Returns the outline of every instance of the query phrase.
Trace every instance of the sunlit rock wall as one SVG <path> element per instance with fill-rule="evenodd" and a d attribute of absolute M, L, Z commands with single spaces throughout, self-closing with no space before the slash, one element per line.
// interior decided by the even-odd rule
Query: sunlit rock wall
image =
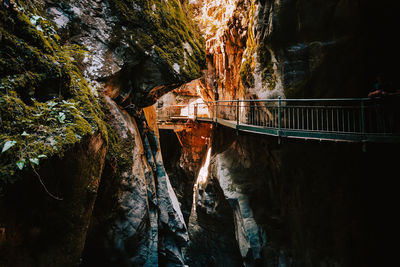
<path fill-rule="evenodd" d="M 293 142 L 277 147 L 277 141 L 272 138 L 248 135 L 236 137 L 232 130 L 229 135 L 222 127 L 215 129 L 213 137 L 213 156 L 210 169 L 209 188 L 220 187 L 233 210 L 236 236 L 242 257 L 248 266 L 379 266 L 379 259 L 389 263 L 394 257 L 384 257 L 387 246 L 381 249 L 373 244 L 386 243 L 391 237 L 391 231 L 397 232 L 393 223 L 387 230 L 378 217 L 392 209 L 395 198 L 391 186 L 386 186 L 386 182 L 376 184 L 373 177 L 389 177 L 389 171 L 380 169 L 374 162 L 393 162 L 388 155 L 391 148 L 385 145 L 376 145 L 363 154 L 361 145 L 304 143 Z M 220 99 L 253 98 L 276 98 L 280 96 L 290 98 L 365 97 L 372 85 L 377 74 L 383 73 L 388 83 L 398 87 L 394 64 L 398 62 L 399 54 L 394 44 L 393 26 L 396 20 L 394 3 L 386 0 L 379 4 L 374 1 L 321 1 L 269 1 L 204 1 L 202 6 L 212 14 L 222 14 L 213 11 L 214 5 L 235 4 L 230 21 L 219 15 L 213 17 L 218 20 L 225 34 L 218 35 L 220 27 L 206 38 L 207 52 L 208 67 L 206 78 L 207 89 Z M 204 194 L 205 203 L 215 203 L 215 193 Z M 199 16 L 205 18 L 204 9 L 199 8 Z M 392 222 L 394 216 L 383 216 Z M 380 195 L 372 200 L 368 195 Z M 376 158 L 383 153 L 385 158 Z M 207 34 L 208 27 L 202 27 Z M 224 36 L 219 39 L 213 36 Z"/>
<path fill-rule="evenodd" d="M 367 95 L 378 74 L 383 74 L 386 81 L 396 87 L 398 83 L 393 69 L 399 58 L 391 28 L 395 23 L 394 2 L 384 1 L 378 5 L 373 1 L 350 1 L 331 0 L 293 1 L 289 0 L 279 1 L 239 0 L 241 1 L 203 1 L 198 10 L 198 20 L 206 39 L 208 67 L 206 74 L 206 82 L 208 90 L 218 93 L 220 99 L 253 98 L 276 98 L 280 96 L 290 98 L 347 97 L 362 97 Z"/>
<path fill-rule="evenodd" d="M 2 191 L 0 228 L 2 233 L 0 264 L 17 263 L 18 251 L 24 251 L 23 265 L 71 266 L 81 263 L 82 251 L 86 242 L 83 264 L 92 264 L 99 255 L 96 251 L 102 251 L 104 262 L 127 266 L 167 264 L 184 265 L 181 248 L 187 245 L 188 237 L 184 220 L 174 192 L 164 169 L 159 148 L 158 136 L 153 126 L 155 114 L 145 116 L 142 108 L 153 104 L 159 96 L 183 84 L 199 77 L 204 64 L 203 42 L 194 25 L 188 18 L 190 12 L 182 1 L 26 1 L 1 1 L 1 22 L 0 101 L 2 130 L 0 142 L 3 148 L 7 141 L 16 140 L 11 149 L 1 155 L 1 187 Z M 32 208 L 28 204 L 18 212 L 25 216 L 16 215 L 4 205 L 4 199 L 16 199 L 16 206 L 22 207 L 23 198 L 19 199 L 16 194 L 24 194 L 26 180 L 33 177 L 35 186 L 41 183 L 36 176 L 41 176 L 49 191 L 66 198 L 60 204 L 59 214 L 50 207 L 58 203 Z M 58 174 L 45 175 L 47 162 L 56 162 L 57 170 L 71 169 L 65 172 L 65 188 L 58 190 L 60 184 L 53 184 Z M 81 158 L 87 158 L 80 171 L 69 167 L 69 159 L 74 147 L 83 147 L 72 158 L 79 162 Z M 45 186 L 39 186 L 42 190 L 35 190 L 25 196 L 39 201 L 44 193 L 47 202 L 51 195 L 45 193 Z M 75 179 L 79 185 L 73 190 L 73 199 L 62 193 L 75 185 Z M 97 139 L 96 151 L 86 146 L 86 140 Z M 66 234 L 56 238 L 49 229 L 61 229 Z M 53 228 L 44 227 L 42 217 L 55 224 Z M 36 246 L 35 240 L 50 240 L 46 246 Z M 16 152 L 25 147 L 24 159 Z M 17 190 L 7 188 L 12 183 L 16 183 Z M 20 222 L 29 222 L 36 226 L 25 226 Z M 31 230 L 35 237 L 29 242 Z M 47 245 L 55 249 L 46 249 Z"/>
<path fill-rule="evenodd" d="M 243 53 L 246 48 L 246 43 L 248 32 L 248 11 L 249 1 L 225 0 L 219 1 L 195 1 L 194 10 L 195 8 L 195 19 L 199 24 L 202 33 L 206 41 L 207 65 L 204 82 L 206 88 L 214 99 L 235 99 L 244 96 L 244 89 L 240 77 L 240 70 L 242 62 Z"/>

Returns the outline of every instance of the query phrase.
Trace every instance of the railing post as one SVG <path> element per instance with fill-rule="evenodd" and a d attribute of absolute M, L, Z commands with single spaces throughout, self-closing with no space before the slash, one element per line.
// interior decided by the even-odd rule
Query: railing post
<path fill-rule="evenodd" d="M 237 98 L 236 108 L 237 110 L 236 115 L 237 125 L 237 129 L 239 126 L 240 121 L 239 123 L 240 112 L 239 99 L 240 98 Z"/>
<path fill-rule="evenodd" d="M 236 134 L 238 137 L 239 133 L 239 127 L 240 119 L 239 121 L 240 115 L 240 111 L 239 98 L 237 98 L 236 105 Z"/>
<path fill-rule="evenodd" d="M 280 124 L 282 124 L 281 119 L 281 96 L 279 96 L 278 99 L 278 137 L 280 137 L 281 133 L 281 129 L 282 125 Z"/>
<path fill-rule="evenodd" d="M 365 134 L 365 109 L 364 100 L 361 100 L 361 133 L 364 134 Z"/>
<path fill-rule="evenodd" d="M 217 122 L 217 118 L 218 108 L 218 101 L 215 101 L 215 110 L 214 108 L 215 112 L 214 117 L 214 121 Z"/>
<path fill-rule="evenodd" d="M 197 102 L 194 106 L 194 119 L 197 120 L 198 107 L 198 103 Z"/>

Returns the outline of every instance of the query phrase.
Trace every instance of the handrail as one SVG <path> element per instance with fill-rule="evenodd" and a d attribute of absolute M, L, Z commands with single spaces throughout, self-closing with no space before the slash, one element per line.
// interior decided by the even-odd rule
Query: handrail
<path fill-rule="evenodd" d="M 400 142 L 400 98 L 395 96 L 387 98 L 342 98 L 300 99 L 243 99 L 211 101 L 190 105 L 191 119 L 219 123 L 243 131 L 251 131 L 270 135 L 303 138 L 316 138 L 332 140 L 355 140 L 359 141 L 368 140 L 388 140 L 392 137 Z M 163 108 L 180 113 L 177 105 Z M 210 114 L 198 113 L 199 108 L 206 108 Z M 160 114 L 166 114 L 162 112 L 160 108 Z"/>
<path fill-rule="evenodd" d="M 281 98 L 281 101 L 286 102 L 332 102 L 336 101 L 340 102 L 355 101 L 365 101 L 370 100 L 381 99 L 383 98 L 327 98 L 307 99 L 293 99 Z M 277 99 L 243 99 L 239 100 L 239 102 L 278 102 L 280 98 L 275 98 Z M 217 101 L 206 101 L 204 102 L 205 104 L 222 103 L 226 102 L 229 103 L 238 101 L 238 100 L 219 100 Z"/>

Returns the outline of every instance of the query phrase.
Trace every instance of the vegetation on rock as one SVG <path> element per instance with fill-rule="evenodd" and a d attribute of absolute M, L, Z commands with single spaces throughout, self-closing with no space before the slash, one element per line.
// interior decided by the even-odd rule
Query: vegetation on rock
<path fill-rule="evenodd" d="M 0 11 L 0 121 L 0 145 L 3 151 L 0 155 L 0 192 L 8 184 L 16 181 L 29 166 L 36 169 L 41 158 L 63 155 L 65 149 L 79 141 L 85 136 L 99 131 L 107 141 L 107 131 L 103 118 L 103 113 L 97 100 L 93 95 L 93 91 L 83 77 L 79 69 L 78 62 L 86 51 L 76 45 L 61 45 L 57 34 L 55 25 L 38 14 L 37 10 L 30 10 L 14 4 Z M 11 141 L 14 146 L 4 149 Z"/>
<path fill-rule="evenodd" d="M 259 71 L 261 71 L 261 75 L 263 86 L 265 85 L 269 90 L 273 90 L 275 88 L 277 80 L 276 75 L 274 72 L 272 61 L 271 54 L 268 47 L 266 42 L 260 42 L 254 35 L 254 25 L 256 22 L 254 21 L 256 14 L 256 7 L 254 1 L 252 1 L 248 13 L 248 34 L 246 46 L 246 50 L 244 53 L 244 59 L 241 65 L 240 72 L 241 79 L 243 83 L 246 87 L 250 88 L 254 87 L 254 74 L 256 70 L 256 62 L 260 63 Z"/>
<path fill-rule="evenodd" d="M 246 50 L 244 51 L 242 63 L 240 67 L 240 75 L 242 82 L 245 86 L 249 88 L 254 87 L 254 74 L 255 64 L 254 55 L 256 47 L 256 43 L 253 31 L 254 21 L 254 16 L 255 8 L 254 3 L 252 3 L 248 14 L 249 21 L 248 26 L 248 30 L 246 46 Z"/>
<path fill-rule="evenodd" d="M 204 65 L 205 61 L 204 50 L 204 41 L 199 32 L 195 30 L 196 28 L 188 18 L 187 14 L 188 10 L 179 0 L 159 1 L 150 1 L 138 0 L 134 1 L 122 0 L 112 0 L 111 4 L 124 26 L 119 35 L 130 36 L 129 41 L 134 53 L 143 55 L 144 61 L 149 55 L 159 59 L 157 64 L 162 67 L 167 75 L 163 78 L 171 83 L 182 82 L 186 82 L 197 78 L 201 76 L 201 69 Z"/>

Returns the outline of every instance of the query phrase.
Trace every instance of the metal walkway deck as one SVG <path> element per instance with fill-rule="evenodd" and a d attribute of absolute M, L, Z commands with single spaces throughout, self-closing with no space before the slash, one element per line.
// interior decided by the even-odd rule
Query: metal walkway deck
<path fill-rule="evenodd" d="M 276 99 L 254 100 L 227 100 L 196 104 L 187 108 L 193 111 L 185 118 L 205 122 L 212 122 L 241 131 L 279 137 L 335 141 L 354 142 L 400 143 L 400 97 L 392 97 L 384 99 L 354 98 L 346 99 Z M 180 115 L 177 107 L 166 107 L 175 111 L 164 117 L 164 121 Z M 197 110 L 208 108 L 208 114 L 198 114 Z M 160 108 L 160 113 L 166 114 Z"/>

